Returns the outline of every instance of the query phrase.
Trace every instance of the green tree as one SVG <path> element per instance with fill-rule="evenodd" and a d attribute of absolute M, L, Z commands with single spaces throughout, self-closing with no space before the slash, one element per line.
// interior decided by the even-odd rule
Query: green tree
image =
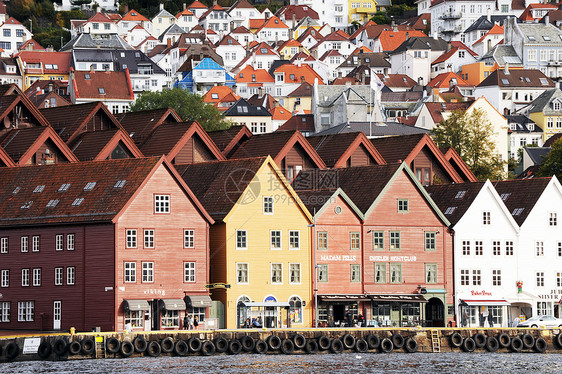
<path fill-rule="evenodd" d="M 201 96 L 189 92 L 180 88 L 175 88 L 158 92 L 154 92 L 146 91 L 140 94 L 131 107 L 131 111 L 136 111 L 172 107 L 184 121 L 196 121 L 207 131 L 225 129 L 231 126 L 230 122 L 226 121 L 222 114 L 217 108 L 210 104 L 204 102 Z"/>
<path fill-rule="evenodd" d="M 544 157 L 543 162 L 539 170 L 538 175 L 545 177 L 550 177 L 555 174 L 559 181 L 562 181 L 562 138 L 553 143 L 550 152 Z"/>
<path fill-rule="evenodd" d="M 379 11 L 375 13 L 375 15 L 370 19 L 373 21 L 377 24 L 379 25 L 384 24 L 390 24 L 391 21 L 386 12 L 382 11 Z"/>
<path fill-rule="evenodd" d="M 477 178 L 481 180 L 490 179 L 494 180 L 503 179 L 505 172 L 504 168 L 505 164 L 496 153 L 496 148 L 493 139 L 494 132 L 492 123 L 488 120 L 486 115 L 483 111 L 476 109 L 470 113 L 460 110 L 453 111 L 451 115 L 445 120 L 436 125 L 432 132 L 435 142 L 441 147 L 452 147 L 461 157 L 466 162 Z"/>

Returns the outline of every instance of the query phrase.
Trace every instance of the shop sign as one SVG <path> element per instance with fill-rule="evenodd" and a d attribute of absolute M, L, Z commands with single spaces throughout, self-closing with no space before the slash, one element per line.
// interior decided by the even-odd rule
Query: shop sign
<path fill-rule="evenodd" d="M 538 295 L 538 298 L 544 300 L 561 300 L 562 298 L 562 289 L 552 289 L 549 294 L 546 294 Z"/>
<path fill-rule="evenodd" d="M 387 261 L 394 262 L 413 262 L 417 261 L 417 260 L 416 256 L 370 256 L 368 261 L 377 262 L 389 262 Z"/>
<path fill-rule="evenodd" d="M 145 291 L 144 289 L 144 294 L 147 295 L 158 295 L 165 296 L 165 290 L 159 289 L 146 289 Z"/>
<path fill-rule="evenodd" d="M 356 261 L 356 256 L 348 255 L 321 255 L 320 258 L 321 261 Z"/>
<path fill-rule="evenodd" d="M 34 354 L 38 352 L 38 348 L 41 342 L 41 338 L 25 338 L 24 342 L 23 353 L 24 354 Z"/>
<path fill-rule="evenodd" d="M 479 291 L 475 291 L 473 290 L 469 292 L 471 292 L 471 296 L 492 296 L 492 293 L 484 290 Z"/>

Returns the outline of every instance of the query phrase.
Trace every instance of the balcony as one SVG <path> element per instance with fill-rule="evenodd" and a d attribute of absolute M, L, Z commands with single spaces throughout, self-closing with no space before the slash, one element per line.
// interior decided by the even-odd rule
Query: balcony
<path fill-rule="evenodd" d="M 462 32 L 463 30 L 461 26 L 444 26 L 441 31 L 441 33 L 446 34 L 457 34 Z"/>
<path fill-rule="evenodd" d="M 549 60 L 548 62 L 548 66 L 561 66 L 562 64 L 562 62 L 558 60 Z"/>
<path fill-rule="evenodd" d="M 439 16 L 439 19 L 447 20 L 449 19 L 456 20 L 454 19 L 459 19 L 462 17 L 462 13 L 458 12 L 447 12 Z"/>

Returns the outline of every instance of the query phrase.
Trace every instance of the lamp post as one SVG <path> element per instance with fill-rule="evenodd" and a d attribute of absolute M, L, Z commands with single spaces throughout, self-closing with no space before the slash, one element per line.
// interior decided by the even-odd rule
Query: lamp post
<path fill-rule="evenodd" d="M 313 223 L 308 225 L 308 227 L 312 227 L 313 235 L 312 234 L 313 244 L 313 248 L 314 282 L 314 286 L 313 290 L 314 294 L 314 327 L 317 328 L 318 326 L 318 271 L 318 267 L 316 257 L 316 250 L 317 246 L 316 239 L 316 211 L 314 208 Z"/>

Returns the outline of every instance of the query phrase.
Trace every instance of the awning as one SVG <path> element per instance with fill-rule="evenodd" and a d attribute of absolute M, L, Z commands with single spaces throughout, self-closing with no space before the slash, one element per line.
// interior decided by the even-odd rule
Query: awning
<path fill-rule="evenodd" d="M 170 311 L 180 310 L 184 310 L 186 309 L 186 305 L 183 299 L 162 299 L 161 302 L 161 308 Z"/>
<path fill-rule="evenodd" d="M 244 306 L 249 307 L 288 307 L 291 305 L 287 302 L 243 302 Z"/>
<path fill-rule="evenodd" d="M 371 300 L 377 302 L 408 302 L 427 303 L 427 301 L 422 295 L 416 294 L 404 294 L 402 295 L 368 295 Z"/>
<path fill-rule="evenodd" d="M 369 300 L 371 299 L 364 295 L 318 295 L 318 297 L 320 297 L 322 301 L 333 302 L 350 302 L 367 301 L 371 301 Z"/>
<path fill-rule="evenodd" d="M 145 311 L 150 310 L 150 305 L 149 305 L 147 300 L 124 300 L 123 302 L 123 306 L 125 311 Z"/>
<path fill-rule="evenodd" d="M 186 295 L 185 299 L 186 303 L 187 306 L 192 307 L 204 307 L 202 308 L 211 307 L 212 305 L 212 301 L 209 295 Z"/>
<path fill-rule="evenodd" d="M 509 306 L 511 305 L 508 301 L 504 300 L 461 300 L 461 302 L 463 302 L 470 306 Z"/>

